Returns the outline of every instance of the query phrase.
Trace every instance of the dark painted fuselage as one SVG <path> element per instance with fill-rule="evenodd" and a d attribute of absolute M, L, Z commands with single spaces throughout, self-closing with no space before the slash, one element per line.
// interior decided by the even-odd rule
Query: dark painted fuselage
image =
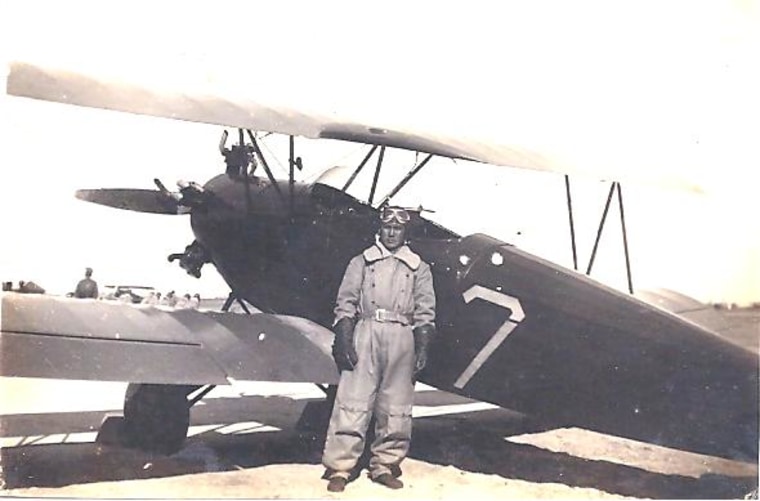
<path fill-rule="evenodd" d="M 577 426 L 683 449 L 724 456 L 757 459 L 758 425 L 758 357 L 683 319 L 485 235 L 459 236 L 437 225 L 420 219 L 412 235 L 411 245 L 432 267 L 436 292 L 438 333 L 422 380 L 436 387 L 528 413 L 554 425 Z M 287 182 L 279 183 L 279 192 L 271 183 L 258 178 L 236 179 L 223 175 L 212 179 L 204 188 L 215 195 L 211 202 L 191 213 L 194 233 L 223 277 L 236 293 L 261 309 L 306 317 L 329 327 L 337 289 L 349 259 L 372 243 L 377 229 L 376 210 L 327 186 L 296 184 L 291 197 Z"/>

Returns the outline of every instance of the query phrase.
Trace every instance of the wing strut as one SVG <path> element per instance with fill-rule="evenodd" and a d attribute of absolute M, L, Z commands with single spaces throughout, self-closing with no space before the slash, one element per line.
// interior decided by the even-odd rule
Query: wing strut
<path fill-rule="evenodd" d="M 617 190 L 621 221 L 626 267 L 628 285 L 629 293 L 633 294 L 632 276 L 631 272 L 629 251 L 628 250 L 627 236 L 621 187 L 619 182 L 613 182 L 610 188 L 600 222 L 594 245 L 587 269 L 585 274 L 589 275 L 593 266 L 601 236 L 614 192 Z"/>
<path fill-rule="evenodd" d="M 631 271 L 626 227 L 625 220 L 624 207 L 622 195 L 622 188 L 619 182 L 617 184 L 618 201 L 619 205 L 622 232 L 626 266 L 628 286 L 630 294 L 633 294 L 632 276 Z"/>
<path fill-rule="evenodd" d="M 416 166 L 412 168 L 409 172 L 389 194 L 385 196 L 379 205 L 379 207 L 385 206 L 390 200 L 394 196 L 433 158 L 434 154 L 429 154 L 426 158 Z"/>
<path fill-rule="evenodd" d="M 283 194 L 278 185 L 276 180 L 273 175 L 271 170 L 268 165 L 264 156 L 251 130 L 247 128 L 247 132 L 253 146 L 254 150 L 262 165 L 266 173 L 268 178 L 273 186 L 277 192 L 281 200 L 286 207 L 288 205 Z"/>
<path fill-rule="evenodd" d="M 612 198 L 617 182 L 613 182 L 611 185 L 599 225 L 595 241 L 590 259 L 586 271 L 586 275 L 590 275 L 595 259 L 602 233 L 606 220 Z"/>
<path fill-rule="evenodd" d="M 347 182 L 341 190 L 345 193 L 350 186 L 366 164 L 372 156 L 378 147 L 378 145 L 374 144 L 368 153 L 359 165 L 354 171 Z"/>
<path fill-rule="evenodd" d="M 373 201 L 379 176 L 381 170 L 384 157 L 385 149 L 385 145 L 381 146 L 379 155 L 371 188 L 368 201 L 368 205 L 372 206 Z"/>
<path fill-rule="evenodd" d="M 570 185 L 569 175 L 565 174 L 566 196 L 568 208 L 569 223 L 570 227 L 571 243 L 573 256 L 573 260 L 574 270 L 578 272 L 578 263 L 577 254 L 576 239 L 574 225 L 574 221 L 572 207 L 572 203 Z"/>
<path fill-rule="evenodd" d="M 295 157 L 295 140 L 293 135 L 289 135 L 289 200 L 290 214 L 292 218 L 294 211 L 294 193 L 295 175 L 294 168 L 298 168 L 300 172 L 303 168 L 303 166 L 301 157 Z"/>

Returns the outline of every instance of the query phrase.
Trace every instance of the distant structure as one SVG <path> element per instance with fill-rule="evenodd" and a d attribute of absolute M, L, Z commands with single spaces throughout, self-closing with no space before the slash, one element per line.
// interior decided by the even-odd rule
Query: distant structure
<path fill-rule="evenodd" d="M 91 267 L 87 267 L 85 271 L 85 278 L 79 281 L 76 287 L 74 294 L 74 298 L 98 298 L 98 289 L 97 282 L 91 278 L 93 271 Z"/>
<path fill-rule="evenodd" d="M 19 281 L 19 286 L 17 291 L 21 293 L 45 294 L 45 289 L 40 286 L 32 281 Z"/>

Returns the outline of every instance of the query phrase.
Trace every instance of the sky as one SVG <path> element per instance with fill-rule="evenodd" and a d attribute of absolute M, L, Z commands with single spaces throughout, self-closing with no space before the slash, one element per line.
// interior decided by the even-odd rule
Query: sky
<path fill-rule="evenodd" d="M 564 266 L 572 266 L 563 172 L 571 174 L 580 266 L 587 264 L 611 179 L 622 179 L 634 288 L 671 288 L 705 301 L 747 304 L 760 301 L 760 228 L 757 221 L 758 145 L 756 56 L 759 12 L 757 2 L 572 2 L 501 3 L 498 11 L 477 2 L 464 9 L 449 3 L 390 4 L 377 13 L 345 3 L 200 3 L 128 4 L 4 2 L 0 61 L 23 59 L 93 70 L 117 79 L 135 79 L 170 92 L 205 74 L 202 87 L 318 114 L 517 145 L 542 154 L 559 168 L 556 173 L 435 158 L 395 201 L 436 211 L 427 216 L 462 234 L 482 231 Z M 3 243 L 0 253 L 0 277 L 4 280 L 33 280 L 55 293 L 69 292 L 89 265 L 101 283 L 127 283 L 208 295 L 226 295 L 227 287 L 208 265 L 199 281 L 165 260 L 168 254 L 181 251 L 193 239 L 186 216 L 159 216 L 119 211 L 75 200 L 72 193 L 79 188 L 116 187 L 152 188 L 156 176 L 171 188 L 179 178 L 203 182 L 224 169 L 219 151 L 220 126 L 92 109 L 2 95 L 0 99 L 0 203 Z M 299 180 L 342 183 L 368 150 L 366 146 L 328 141 L 298 140 L 297 147 L 306 167 Z M 591 276 L 614 287 L 626 289 L 619 214 L 613 205 Z M 379 191 L 385 194 L 415 161 L 413 153 L 388 153 Z M 286 177 L 287 147 L 281 137 L 264 137 L 277 176 Z M 351 190 L 366 199 L 370 171 Z"/>

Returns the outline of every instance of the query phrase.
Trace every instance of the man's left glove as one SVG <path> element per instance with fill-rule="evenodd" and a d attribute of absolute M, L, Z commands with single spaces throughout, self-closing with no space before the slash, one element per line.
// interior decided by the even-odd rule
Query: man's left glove
<path fill-rule="evenodd" d="M 428 348 L 430 341 L 435 334 L 435 326 L 432 324 L 425 324 L 413 329 L 415 352 L 415 357 L 414 378 L 425 368 L 427 362 Z"/>
<path fill-rule="evenodd" d="M 358 357 L 354 345 L 354 332 L 355 322 L 352 318 L 346 317 L 342 317 L 335 325 L 333 329 L 335 336 L 334 342 L 332 348 L 332 353 L 339 372 L 345 370 L 353 370 L 358 361 Z"/>

